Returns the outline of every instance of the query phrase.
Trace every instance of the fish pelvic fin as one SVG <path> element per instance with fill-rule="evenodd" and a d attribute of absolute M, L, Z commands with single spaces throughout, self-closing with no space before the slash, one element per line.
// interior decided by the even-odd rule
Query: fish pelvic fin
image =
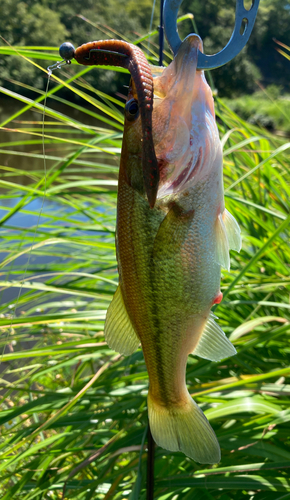
<path fill-rule="evenodd" d="M 212 361 L 219 361 L 222 359 L 230 357 L 236 354 L 237 352 L 235 348 L 225 334 L 218 324 L 214 320 L 215 316 L 211 313 L 206 323 L 202 333 L 197 344 L 195 348 L 191 354 L 196 355 L 202 358 L 208 359 Z"/>
<path fill-rule="evenodd" d="M 149 388 L 148 399 L 148 406 L 149 422 L 152 435 L 157 445 L 170 451 L 180 451 L 197 462 L 204 464 L 214 464 L 219 462 L 221 457 L 220 448 L 217 438 L 212 428 L 204 414 L 187 392 L 187 400 L 177 405 L 161 405 L 151 396 Z"/>
<path fill-rule="evenodd" d="M 140 341 L 136 333 L 128 314 L 123 298 L 120 286 L 119 284 L 112 301 L 108 309 L 106 319 L 104 331 L 106 342 L 111 349 L 125 355 L 130 355 L 138 348 Z"/>
<path fill-rule="evenodd" d="M 230 269 L 230 261 L 229 250 L 232 249 L 239 252 L 241 248 L 241 232 L 238 224 L 234 217 L 230 213 L 226 208 L 223 212 L 218 215 L 216 223 L 216 233 L 217 249 L 216 262 L 222 266 L 225 269 L 229 271 Z"/>

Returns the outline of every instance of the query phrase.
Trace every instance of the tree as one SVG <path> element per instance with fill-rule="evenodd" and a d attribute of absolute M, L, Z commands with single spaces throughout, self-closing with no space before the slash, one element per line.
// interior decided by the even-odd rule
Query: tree
<path fill-rule="evenodd" d="M 59 13 L 37 2 L 32 2 L 28 3 L 22 2 L 17 3 L 17 9 L 14 0 L 1 0 L 0 33 L 3 38 L 12 45 L 41 46 L 47 45 L 58 46 L 68 36 L 68 32 L 65 26 L 61 23 Z M 43 84 L 43 78 L 38 69 L 23 59 L 16 56 L 5 56 L 0 61 L 0 83 L 3 84 L 6 79 L 11 79 L 20 81 L 23 83 L 42 88 Z"/>

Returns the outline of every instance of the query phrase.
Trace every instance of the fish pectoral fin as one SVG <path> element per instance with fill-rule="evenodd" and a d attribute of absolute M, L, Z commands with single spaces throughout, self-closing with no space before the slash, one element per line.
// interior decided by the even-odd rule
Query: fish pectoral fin
<path fill-rule="evenodd" d="M 175 262 L 176 258 L 180 253 L 180 249 L 187 237 L 190 226 L 191 226 L 194 215 L 194 210 L 184 211 L 176 202 L 172 202 L 170 209 L 161 223 L 155 238 L 153 250 L 153 257 L 157 262 L 160 260 L 171 260 Z"/>
<path fill-rule="evenodd" d="M 217 216 L 216 229 L 216 237 L 217 245 L 216 262 L 224 268 L 229 271 L 230 269 L 230 261 L 229 250 L 231 249 L 239 252 L 241 248 L 241 232 L 238 224 L 234 217 L 230 213 L 226 208 L 221 215 L 221 213 Z"/>
<path fill-rule="evenodd" d="M 238 252 L 240 252 L 242 244 L 241 233 L 240 227 L 239 226 L 236 220 L 230 212 L 226 209 L 225 209 L 222 215 L 222 217 L 226 230 L 228 240 L 229 248 Z"/>
<path fill-rule="evenodd" d="M 216 257 L 215 259 L 217 263 L 225 269 L 229 271 L 230 269 L 229 243 L 226 228 L 221 214 L 219 214 L 217 218 L 216 225 Z"/>
<path fill-rule="evenodd" d="M 215 316 L 211 313 L 207 321 L 203 331 L 196 346 L 194 350 L 191 354 L 213 361 L 219 361 L 222 359 L 230 357 L 237 353 L 235 348 L 226 336 L 224 332 L 214 320 Z"/>
<path fill-rule="evenodd" d="M 140 341 L 137 335 L 127 312 L 122 295 L 120 284 L 115 293 L 112 301 L 108 309 L 106 319 L 104 331 L 106 342 L 111 349 L 125 355 L 130 355 L 138 348 Z"/>

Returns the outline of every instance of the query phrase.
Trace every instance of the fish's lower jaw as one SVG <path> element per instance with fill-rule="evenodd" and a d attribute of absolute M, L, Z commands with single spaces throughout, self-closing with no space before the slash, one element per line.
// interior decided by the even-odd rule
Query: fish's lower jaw
<path fill-rule="evenodd" d="M 158 403 L 152 396 L 149 389 L 148 398 L 148 406 L 149 422 L 152 435 L 157 445 L 170 451 L 180 451 L 197 462 L 204 464 L 214 464 L 219 462 L 221 457 L 220 451 L 220 447 L 214 432 L 203 412 L 193 400 L 189 394 L 186 403 L 179 405 L 164 406 Z"/>

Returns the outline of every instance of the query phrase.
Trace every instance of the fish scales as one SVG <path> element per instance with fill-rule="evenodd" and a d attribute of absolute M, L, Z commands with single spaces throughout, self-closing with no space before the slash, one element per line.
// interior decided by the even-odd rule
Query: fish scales
<path fill-rule="evenodd" d="M 116 244 L 120 283 L 107 314 L 105 329 L 106 340 L 113 349 L 125 354 L 131 354 L 141 343 L 149 376 L 148 408 L 151 431 L 156 443 L 169 450 L 182 452 L 200 463 L 217 463 L 220 459 L 220 448 L 214 432 L 202 411 L 189 395 L 185 382 L 187 357 L 190 353 L 215 361 L 235 354 L 235 350 L 210 313 L 211 306 L 221 300 L 220 287 L 221 267 L 229 268 L 229 248 L 240 250 L 240 232 L 235 219 L 225 210 L 222 177 L 222 151 L 215 120 L 212 95 L 202 71 L 197 71 L 197 48 L 202 49 L 200 38 L 192 34 L 183 43 L 173 62 L 154 78 L 153 140 L 161 177 L 155 207 L 150 206 L 146 197 L 142 166 L 143 137 L 140 117 L 126 116 L 119 177 Z M 135 83 L 131 81 L 128 100 L 138 99 Z"/>

